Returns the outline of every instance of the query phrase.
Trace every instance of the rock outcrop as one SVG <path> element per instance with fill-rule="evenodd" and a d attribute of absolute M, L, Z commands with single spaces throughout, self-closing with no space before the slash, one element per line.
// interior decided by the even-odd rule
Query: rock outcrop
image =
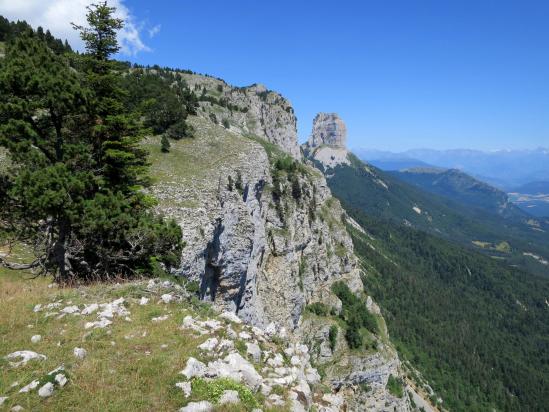
<path fill-rule="evenodd" d="M 210 77 L 200 76 L 183 73 L 182 76 L 192 90 L 199 95 L 205 95 L 213 99 L 201 102 L 201 112 L 213 118 L 212 113 L 220 124 L 225 124 L 232 130 L 242 135 L 252 135 L 262 138 L 276 145 L 296 159 L 301 157 L 300 150 L 297 139 L 297 120 L 290 102 L 278 93 L 267 89 L 264 85 L 254 84 L 250 86 L 237 88 L 229 86 L 222 80 Z M 222 104 L 218 105 L 211 102 L 216 100 Z"/>
<path fill-rule="evenodd" d="M 162 163 L 153 164 L 154 173 L 162 177 L 153 189 L 160 202 L 159 208 L 167 215 L 176 218 L 183 230 L 185 246 L 178 274 L 198 283 L 201 297 L 223 310 L 235 313 L 247 323 L 268 330 L 276 330 L 279 338 L 312 346 L 311 361 L 324 365 L 327 372 L 325 382 L 345 395 L 347 410 L 361 410 L 361 404 L 373 405 L 380 410 L 408 410 L 408 397 L 396 398 L 385 389 L 389 375 L 399 374 L 399 362 L 395 350 L 351 355 L 342 333 L 336 350 L 332 350 L 328 341 L 331 321 L 307 318 L 305 309 L 310 303 L 321 302 L 336 311 L 341 309 L 341 302 L 330 289 L 334 282 L 344 281 L 355 294 L 363 295 L 359 268 L 346 227 L 347 218 L 338 201 L 333 198 L 322 173 L 300 161 L 293 110 L 285 98 L 258 85 L 242 89 L 233 88 L 216 79 L 188 74 L 185 81 L 195 90 L 216 93 L 234 105 L 232 110 L 202 100 L 198 115 L 189 119 L 196 131 L 194 139 L 177 142 Z M 344 124 L 337 116 L 320 114 L 316 119 L 313 131 L 315 148 L 344 151 L 346 157 Z M 285 152 L 296 160 L 276 161 L 284 158 Z M 359 389 L 365 384 L 373 388 L 370 392 Z M 379 337 L 380 345 L 387 348 Z"/>
<path fill-rule="evenodd" d="M 346 148 L 347 129 L 344 123 L 336 113 L 318 113 L 313 121 L 313 127 L 311 135 L 307 143 L 308 147 L 312 149 L 325 145 L 331 146 L 337 148 Z"/>
<path fill-rule="evenodd" d="M 333 168 L 340 164 L 351 164 L 348 157 L 349 153 L 346 147 L 347 130 L 345 124 L 337 114 L 333 113 L 318 113 L 313 121 L 313 126 L 310 138 L 302 147 L 305 154 L 308 158 L 316 162 L 316 165 L 322 168 Z"/>

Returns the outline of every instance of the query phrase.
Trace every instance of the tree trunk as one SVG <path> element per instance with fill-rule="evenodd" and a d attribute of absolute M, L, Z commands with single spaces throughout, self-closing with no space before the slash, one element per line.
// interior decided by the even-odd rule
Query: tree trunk
<path fill-rule="evenodd" d="M 54 251 L 54 260 L 58 270 L 59 275 L 58 278 L 61 282 L 66 282 L 72 274 L 72 269 L 68 257 L 67 248 L 70 235 L 70 225 L 68 221 L 64 219 L 60 219 L 58 226 L 59 231 L 57 240 L 55 243 L 53 253 Z"/>

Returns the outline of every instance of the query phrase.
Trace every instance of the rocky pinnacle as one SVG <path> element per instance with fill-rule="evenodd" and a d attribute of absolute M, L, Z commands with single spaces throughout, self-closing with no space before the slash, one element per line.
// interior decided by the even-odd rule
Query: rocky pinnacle
<path fill-rule="evenodd" d="M 347 129 L 344 123 L 336 113 L 318 113 L 313 122 L 313 127 L 312 132 L 307 144 L 311 149 L 325 145 L 340 148 L 346 148 Z"/>

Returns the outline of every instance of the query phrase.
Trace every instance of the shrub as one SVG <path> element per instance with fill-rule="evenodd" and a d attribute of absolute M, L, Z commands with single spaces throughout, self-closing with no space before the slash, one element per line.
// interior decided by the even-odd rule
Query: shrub
<path fill-rule="evenodd" d="M 163 133 L 161 140 L 161 151 L 164 153 L 168 153 L 170 150 L 170 143 L 166 135 L 164 134 Z"/>
<path fill-rule="evenodd" d="M 400 378 L 396 378 L 391 374 L 388 379 L 388 381 L 386 387 L 391 394 L 396 397 L 401 398 L 402 398 L 404 394 L 403 383 L 401 379 Z"/>
<path fill-rule="evenodd" d="M 332 352 L 333 352 L 336 346 L 338 333 L 339 329 L 338 329 L 337 325 L 332 325 L 329 330 L 329 338 L 330 348 Z"/>
<path fill-rule="evenodd" d="M 328 316 L 330 312 L 330 308 L 328 306 L 321 302 L 314 302 L 314 303 L 307 305 L 306 310 L 317 315 L 318 316 Z"/>

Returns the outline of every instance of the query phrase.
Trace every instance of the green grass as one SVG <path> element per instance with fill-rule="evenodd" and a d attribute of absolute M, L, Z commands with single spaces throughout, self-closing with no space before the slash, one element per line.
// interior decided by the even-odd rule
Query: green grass
<path fill-rule="evenodd" d="M 212 308 L 199 302 L 159 304 L 159 294 L 148 292 L 145 281 L 120 284 L 100 284 L 77 288 L 60 289 L 50 286 L 51 278 L 43 277 L 31 279 L 29 273 L 0 269 L 0 305 L 3 313 L 0 321 L 0 396 L 9 396 L 4 406 L 8 409 L 18 404 L 27 410 L 60 411 L 80 410 L 84 407 L 93 411 L 127 411 L 176 410 L 189 401 L 173 384 L 183 379 L 179 372 L 184 368 L 189 357 L 202 358 L 196 346 L 212 335 L 198 336 L 179 327 L 187 314 L 199 317 L 201 313 L 212 317 Z M 86 330 L 84 324 L 97 318 L 96 314 L 85 316 L 66 315 L 60 319 L 56 316 L 45 317 L 47 311 L 33 312 L 34 305 L 61 301 L 62 306 L 109 302 L 121 296 L 125 298 L 131 322 L 116 316 L 109 328 Z M 250 410 L 259 405 L 260 396 L 252 394 L 246 387 L 228 380 L 217 380 L 209 382 L 193 382 L 192 400 L 215 400 L 221 388 L 238 390 L 242 402 L 236 408 L 221 406 L 217 410 Z M 35 379 L 44 379 L 48 373 L 63 364 L 70 380 L 64 388 L 58 388 L 50 398 L 41 399 L 35 390 L 27 394 L 18 393 L 19 389 Z M 11 368 L 3 356 L 18 350 L 31 350 L 47 356 L 46 361 L 33 361 L 19 368 Z M 83 347 L 89 353 L 84 360 L 77 360 L 73 355 L 74 347 Z M 169 318 L 161 322 L 151 322 L 152 317 L 169 314 Z M 137 302 L 142 295 L 150 298 L 149 304 L 141 306 Z M 42 340 L 34 345 L 30 340 L 32 335 L 42 335 Z M 232 325 L 238 331 L 240 325 Z"/>
<path fill-rule="evenodd" d="M 388 381 L 386 387 L 391 394 L 396 397 L 401 398 L 403 397 L 404 393 L 404 387 L 402 382 L 399 378 L 395 378 L 393 375 L 389 375 Z"/>

